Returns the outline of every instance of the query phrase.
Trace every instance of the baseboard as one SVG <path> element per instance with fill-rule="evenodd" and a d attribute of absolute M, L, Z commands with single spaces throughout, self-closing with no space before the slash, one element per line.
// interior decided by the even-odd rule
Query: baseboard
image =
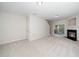
<path fill-rule="evenodd" d="M 41 39 L 48 37 L 50 37 L 50 35 L 49 35 L 42 37 L 38 39 L 34 39 L 34 40 L 29 39 L 29 41 L 33 41 Z"/>
<path fill-rule="evenodd" d="M 20 39 L 16 39 L 12 40 L 0 41 L 0 45 L 9 43 L 16 42 L 17 41 L 26 39 L 27 38 L 24 38 Z"/>

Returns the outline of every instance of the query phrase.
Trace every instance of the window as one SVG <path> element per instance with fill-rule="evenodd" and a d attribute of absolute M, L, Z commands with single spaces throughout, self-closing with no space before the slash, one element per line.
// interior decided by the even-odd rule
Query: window
<path fill-rule="evenodd" d="M 55 25 L 54 33 L 57 34 L 64 34 L 64 24 L 58 24 L 60 25 Z"/>

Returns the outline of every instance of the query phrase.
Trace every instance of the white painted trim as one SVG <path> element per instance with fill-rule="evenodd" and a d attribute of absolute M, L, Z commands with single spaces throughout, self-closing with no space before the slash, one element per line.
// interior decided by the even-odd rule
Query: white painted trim
<path fill-rule="evenodd" d="M 33 41 L 41 39 L 52 36 L 50 35 L 37 39 L 33 40 L 29 39 L 29 41 Z"/>
<path fill-rule="evenodd" d="M 17 41 L 27 39 L 25 38 L 21 39 L 17 39 L 13 40 L 8 40 L 1 42 L 3 41 L 0 41 L 0 45 L 3 44 L 5 44 L 15 42 Z"/>

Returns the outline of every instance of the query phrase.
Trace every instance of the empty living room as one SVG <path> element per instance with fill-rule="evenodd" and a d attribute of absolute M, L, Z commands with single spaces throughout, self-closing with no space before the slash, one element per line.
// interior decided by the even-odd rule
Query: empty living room
<path fill-rule="evenodd" d="M 37 2 L 0 2 L 0 57 L 79 57 L 79 2 L 46 2 L 40 1 L 42 2 L 35 1 Z"/>

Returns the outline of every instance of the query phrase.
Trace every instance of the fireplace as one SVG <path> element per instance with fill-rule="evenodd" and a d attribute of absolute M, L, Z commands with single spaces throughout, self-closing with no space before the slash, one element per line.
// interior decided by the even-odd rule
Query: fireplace
<path fill-rule="evenodd" d="M 77 30 L 67 30 L 67 38 L 68 38 L 72 40 L 77 41 Z"/>

